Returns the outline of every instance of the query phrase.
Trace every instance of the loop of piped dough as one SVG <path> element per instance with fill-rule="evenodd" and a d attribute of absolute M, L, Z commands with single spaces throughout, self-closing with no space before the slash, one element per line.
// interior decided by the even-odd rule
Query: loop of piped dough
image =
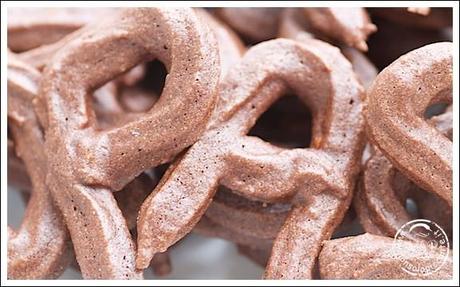
<path fill-rule="evenodd" d="M 452 142 L 433 126 L 424 119 L 424 112 L 432 104 L 441 102 L 452 103 L 452 43 L 444 42 L 427 45 L 403 55 L 380 73 L 368 91 L 367 107 L 365 112 L 368 134 L 370 141 L 377 146 L 395 167 L 420 187 L 439 196 L 450 206 L 452 206 Z"/>
<path fill-rule="evenodd" d="M 111 192 L 120 189 L 143 171 L 167 161 L 196 140 L 203 131 L 215 104 L 220 67 L 216 42 L 208 27 L 202 23 L 191 9 L 130 8 L 122 9 L 100 22 L 86 26 L 78 37 L 70 41 L 54 55 L 52 62 L 46 67 L 40 91 L 41 101 L 45 103 L 47 116 L 43 123 L 46 130 L 46 151 L 54 156 L 50 158 L 47 180 L 55 200 L 64 215 L 75 249 L 76 256 L 84 278 L 91 279 L 142 279 L 142 271 L 135 267 L 135 247 L 122 214 Z M 138 64 L 153 59 L 158 59 L 163 62 L 169 72 L 161 97 L 152 109 L 136 120 L 106 131 L 97 129 L 94 112 L 88 101 L 89 94 L 103 84 Z"/>
<path fill-rule="evenodd" d="M 443 201 L 431 194 L 419 188 L 403 176 L 396 173 L 398 172 L 387 158 L 377 148 L 375 151 L 366 163 L 364 167 L 363 174 L 357 193 L 354 198 L 354 206 L 361 224 L 366 232 L 374 234 L 393 237 L 401 226 L 407 222 L 413 219 L 406 209 L 405 202 L 406 198 L 410 197 L 416 200 L 419 213 L 422 216 L 439 224 L 450 234 L 452 217 L 451 208 Z M 451 139 L 453 122 L 452 114 L 452 110 L 447 110 L 446 112 L 429 120 L 429 123 L 434 126 L 447 137 Z"/>
<path fill-rule="evenodd" d="M 368 48 L 366 42 L 368 35 L 376 31 L 377 29 L 375 25 L 371 23 L 369 16 L 364 8 L 345 8 L 336 7 L 332 8 L 304 8 L 304 13 L 306 16 L 307 21 L 312 28 L 328 37 L 335 39 L 349 46 L 354 47 L 362 51 L 367 51 Z"/>
<path fill-rule="evenodd" d="M 295 278 L 308 278 L 322 240 L 327 239 L 341 220 L 350 202 L 354 176 L 358 174 L 360 155 L 364 146 L 364 120 L 362 116 L 363 89 L 355 77 L 350 65 L 336 48 L 320 41 L 313 40 L 307 44 L 285 39 L 277 39 L 250 48 L 241 61 L 231 69 L 221 86 L 219 102 L 207 132 L 179 159 L 168 170 L 153 193 L 149 196 L 142 206 L 138 221 L 138 246 L 137 267 L 145 268 L 153 255 L 166 249 L 190 231 L 207 209 L 219 184 L 223 185 L 250 199 L 265 201 L 293 200 L 296 205 L 284 225 L 273 250 L 267 274 L 267 278 L 278 278 L 284 275 Z M 245 136 L 262 113 L 287 91 L 294 91 L 314 112 L 313 138 L 311 148 L 289 150 L 276 147 L 257 138 Z M 298 263 L 304 267 L 298 275 L 290 268 Z M 303 240 L 310 231 L 320 237 Z M 291 257 L 289 251 L 295 249 L 303 255 Z M 304 255 L 313 259 L 297 262 Z M 304 230 L 296 229 L 297 224 L 305 226 Z M 286 260 L 296 264 L 285 264 Z M 281 245 L 289 246 L 283 249 Z"/>
<path fill-rule="evenodd" d="M 165 161 L 195 141 L 205 128 L 206 122 L 215 104 L 219 71 L 219 62 L 215 40 L 207 27 L 200 22 L 191 10 L 126 9 L 99 24 L 88 28 L 78 40 L 72 41 L 56 54 L 53 61 L 45 71 L 46 79 L 42 88 L 42 94 L 47 96 L 49 121 L 63 124 L 54 124 L 57 133 L 68 133 L 72 144 L 60 153 L 69 154 L 79 153 L 85 156 L 76 157 L 74 173 L 86 184 L 107 186 L 117 190 L 125 185 L 143 170 Z M 142 61 L 147 61 L 153 58 L 161 60 L 169 72 L 161 98 L 145 116 L 124 126 L 118 127 L 105 132 L 100 132 L 95 129 L 94 113 L 87 103 L 87 94 L 99 86 Z M 86 63 L 76 64 L 76 58 L 92 64 L 91 74 Z M 121 20 L 117 25 L 105 31 L 105 26 L 113 26 L 113 21 Z M 113 44 L 125 48 L 115 52 Z M 126 139 L 130 139 L 130 145 L 126 144 Z"/>
<path fill-rule="evenodd" d="M 238 36 L 223 23 L 204 10 L 196 7 L 195 11 L 210 27 L 215 35 L 219 45 L 219 51 L 221 63 L 221 78 L 223 78 L 228 69 L 240 59 L 245 50 L 245 48 Z M 145 183 L 148 182 L 145 175 L 142 174 L 121 191 L 116 193 L 115 197 L 126 220 L 130 230 L 134 228 L 137 215 L 138 208 L 145 197 L 151 191 Z M 94 96 L 96 100 L 95 108 L 101 116 L 99 120 L 104 128 L 110 128 L 114 122 L 122 116 L 124 118 L 130 115 L 125 113 L 117 101 L 115 93 L 116 88 L 112 82 L 95 91 Z M 41 69 L 50 61 L 53 55 L 69 41 L 78 37 L 83 32 L 78 30 L 70 34 L 57 42 L 15 55 Z M 166 255 L 159 254 L 153 258 L 152 264 L 155 274 L 165 275 L 171 269 L 169 261 L 164 259 Z M 133 70 L 138 68 L 143 66 L 136 66 Z"/>
<path fill-rule="evenodd" d="M 44 150 L 44 136 L 40 125 L 34 111 L 33 102 L 36 97 L 41 74 L 34 69 L 10 56 L 8 62 L 8 127 L 14 141 L 14 148 L 18 157 L 22 159 L 27 173 L 30 179 L 32 192 L 21 224 L 18 230 L 8 227 L 8 241 L 7 245 L 8 259 L 8 279 L 53 279 L 61 275 L 70 261 L 70 239 L 62 215 L 54 204 L 48 187 L 45 182 L 46 176 L 47 157 Z"/>
<path fill-rule="evenodd" d="M 319 258 L 319 268 L 321 279 L 335 279 L 382 280 L 386 279 L 397 280 L 405 279 L 410 280 L 422 279 L 425 280 L 447 280 L 452 279 L 453 271 L 453 259 L 451 253 L 445 259 L 445 254 L 433 248 L 429 248 L 423 243 L 401 240 L 396 244 L 392 238 L 365 233 L 361 235 L 331 240 L 325 242 Z M 440 266 L 440 269 L 430 274 L 416 274 L 412 275 L 403 270 L 403 263 L 411 264 L 414 266 Z"/>

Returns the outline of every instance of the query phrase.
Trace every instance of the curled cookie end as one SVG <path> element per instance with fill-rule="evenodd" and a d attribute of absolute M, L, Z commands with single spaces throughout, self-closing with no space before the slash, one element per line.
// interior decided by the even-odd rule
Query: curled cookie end
<path fill-rule="evenodd" d="M 356 47 L 357 49 L 361 51 L 366 52 L 368 51 L 368 47 L 366 41 L 366 40 L 368 36 L 369 35 L 376 32 L 377 30 L 377 26 L 371 23 L 369 23 L 365 25 L 365 26 L 362 30 L 362 36 L 358 38 L 362 38 L 357 42 Z"/>
<path fill-rule="evenodd" d="M 149 204 L 153 199 L 149 197 L 144 202 L 139 212 L 139 216 L 137 224 L 137 229 L 138 233 L 137 240 L 136 268 L 141 269 L 148 268 L 152 259 L 155 255 L 166 251 L 169 246 L 167 243 L 171 241 L 165 238 L 165 234 L 160 234 L 160 226 L 156 224 L 161 223 L 160 215 L 151 211 L 155 208 L 150 208 Z M 149 223 L 153 222 L 153 224 Z"/>
<path fill-rule="evenodd" d="M 139 244 L 137 252 L 136 261 L 136 268 L 139 269 L 145 269 L 149 267 L 151 261 L 155 254 L 162 252 L 163 251 L 154 248 L 153 244 L 146 244 L 142 242 L 146 242 L 143 240 L 138 240 L 138 244 Z M 166 251 L 165 249 L 163 252 Z"/>
<path fill-rule="evenodd" d="M 304 8 L 304 13 L 309 24 L 315 31 L 327 37 L 352 47 L 354 47 L 362 51 L 367 51 L 367 45 L 365 42 L 370 34 L 376 31 L 377 27 L 371 23 L 370 19 L 366 11 L 362 8 Z"/>
<path fill-rule="evenodd" d="M 54 198 L 63 212 L 70 231 L 83 277 L 98 279 L 135 279 L 143 276 L 136 268 L 136 264 L 145 268 L 154 254 L 163 251 L 163 247 L 175 239 L 170 233 L 171 224 L 164 224 L 158 210 L 164 210 L 163 205 L 169 198 L 162 199 L 144 221 L 146 228 L 137 228 L 140 235 L 140 255 L 137 261 L 135 247 L 125 219 L 113 195 L 113 191 L 119 190 L 146 169 L 168 161 L 199 138 L 204 130 L 216 102 L 220 69 L 218 49 L 213 35 L 190 9 L 133 8 L 121 10 L 99 23 L 86 26 L 84 31 L 58 52 L 46 69 L 41 87 L 48 108 L 47 151 L 53 155 L 48 173 L 48 177 Z M 156 58 L 164 64 L 169 73 L 159 101 L 151 109 L 134 121 L 107 130 L 99 129 L 95 116 L 94 106 L 88 104 L 89 91 L 116 78 L 138 64 Z M 158 234 L 158 240 L 149 240 Z M 147 230 L 149 236 L 142 235 Z M 122 57 L 118 52 L 122 48 Z"/>
<path fill-rule="evenodd" d="M 354 47 L 363 52 L 367 52 L 368 50 L 368 46 L 366 42 L 367 38 L 370 34 L 375 33 L 377 30 L 377 26 L 369 22 L 365 23 L 363 27 L 350 34 L 350 38 L 349 40 L 345 40 L 345 43 L 351 45 L 349 46 Z"/>
<path fill-rule="evenodd" d="M 359 42 L 355 45 L 357 49 L 359 49 L 361 51 L 366 52 L 368 51 L 368 47 L 365 41 L 361 41 Z"/>
<path fill-rule="evenodd" d="M 429 7 L 408 7 L 407 10 L 408 12 L 421 15 L 426 16 L 430 14 L 431 10 Z"/>
<path fill-rule="evenodd" d="M 161 252 L 156 246 L 157 241 L 154 236 L 151 235 L 156 233 L 151 231 L 152 227 L 149 223 L 152 218 L 151 212 L 145 208 L 145 204 L 149 201 L 149 198 L 144 202 L 140 209 L 139 214 L 137 225 L 137 233 L 138 231 L 137 240 L 137 246 L 136 259 L 135 263 L 137 269 L 145 269 L 149 266 L 152 259 L 156 253 Z M 145 212 L 146 216 L 142 216 Z"/>

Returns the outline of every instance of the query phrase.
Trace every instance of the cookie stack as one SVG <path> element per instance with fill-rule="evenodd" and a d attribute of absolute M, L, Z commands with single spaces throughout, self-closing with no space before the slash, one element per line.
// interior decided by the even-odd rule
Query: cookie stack
<path fill-rule="evenodd" d="M 277 8 L 120 8 L 86 9 L 17 8 L 8 10 L 8 184 L 18 188 L 28 203 L 20 229 L 8 228 L 8 277 L 12 279 L 43 279 L 59 277 L 69 265 L 80 269 L 84 279 L 143 279 L 143 270 L 150 267 L 161 276 L 172 270 L 167 250 L 192 231 L 237 243 L 240 253 L 265 267 L 265 279 L 452 279 L 452 106 L 452 43 L 448 41 L 451 22 L 446 21 L 447 9 Z M 441 230 L 423 237 L 411 232 L 401 233 L 406 223 L 419 217 L 428 220 Z M 409 35 L 402 46 L 397 45 L 399 29 Z M 383 50 L 382 38 L 392 48 Z M 434 35 L 420 40 L 425 31 Z M 440 231 L 446 237 L 438 244 Z M 410 201 L 417 209 L 406 207 Z"/>

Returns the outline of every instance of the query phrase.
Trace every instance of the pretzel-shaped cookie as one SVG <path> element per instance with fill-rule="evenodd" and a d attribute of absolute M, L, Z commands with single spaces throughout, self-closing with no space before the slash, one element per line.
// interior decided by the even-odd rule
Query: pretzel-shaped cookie
<path fill-rule="evenodd" d="M 63 213 L 74 244 L 77 258 L 84 278 L 141 278 L 141 273 L 134 267 L 134 246 L 124 220 L 112 194 L 112 190 L 119 190 L 142 171 L 167 161 L 196 140 L 203 131 L 215 104 L 219 74 L 219 60 L 215 41 L 210 32 L 190 9 L 177 9 L 137 8 L 118 11 L 102 22 L 85 27 L 80 37 L 70 42 L 56 54 L 45 70 L 41 93 L 42 99 L 46 106 L 48 115 L 45 119 L 47 152 L 53 155 L 49 161 L 48 181 L 55 200 Z M 96 130 L 94 113 L 87 101 L 88 95 L 94 89 L 142 61 L 147 61 L 155 58 L 161 60 L 167 68 L 169 73 L 161 98 L 152 109 L 141 118 L 105 132 Z"/>
<path fill-rule="evenodd" d="M 401 240 L 397 243 L 391 238 L 369 234 L 365 234 L 356 236 L 331 240 L 325 242 L 319 258 L 319 265 L 320 275 L 322 279 L 410 279 L 429 279 L 433 280 L 448 279 L 452 279 L 453 269 L 452 254 L 448 256 L 446 261 L 439 270 L 428 275 L 411 275 L 403 270 L 402 265 L 402 259 L 415 265 L 435 265 L 442 264 L 444 258 L 443 254 L 432 248 L 426 248 L 425 243 Z"/>
<path fill-rule="evenodd" d="M 41 76 L 39 72 L 10 56 L 8 66 L 8 114 L 9 126 L 15 145 L 16 152 L 23 161 L 30 177 L 32 188 L 32 193 L 20 228 L 16 231 L 8 226 L 8 278 L 15 279 L 33 279 L 56 278 L 63 272 L 71 259 L 68 255 L 69 247 L 69 237 L 61 213 L 54 205 L 48 187 L 45 183 L 47 158 L 44 152 L 43 132 L 34 112 L 33 105 L 38 89 L 38 83 Z"/>
<path fill-rule="evenodd" d="M 138 110 L 146 111 L 144 106 L 146 102 L 143 97 L 136 96 L 132 98 L 131 93 L 139 93 L 139 90 L 133 89 L 126 90 L 122 89 L 123 94 L 119 94 L 117 99 L 116 93 L 120 93 L 117 81 L 121 81 L 122 86 L 131 85 L 138 80 L 139 76 L 143 76 L 143 65 L 138 65 L 118 80 L 113 81 L 103 86 L 94 93 L 95 103 L 95 108 L 101 128 L 105 129 L 113 127 L 115 123 L 122 121 L 131 114 L 125 114 L 123 106 L 126 106 L 130 111 L 134 106 Z M 240 58 L 245 48 L 234 32 L 227 28 L 224 24 L 202 9 L 194 9 L 197 14 L 211 27 L 216 37 L 220 47 L 221 71 L 221 78 L 225 75 L 226 71 Z M 140 204 L 152 189 L 147 188 L 151 185 L 150 180 L 143 174 L 127 185 L 122 191 L 116 193 L 115 197 L 130 230 L 134 228 L 138 210 Z M 16 55 L 24 59 L 30 61 L 40 69 L 51 60 L 49 59 L 70 40 L 78 37 L 81 31 L 77 31 L 57 42 L 23 53 Z M 152 261 L 152 265 L 154 273 L 160 276 L 166 275 L 171 269 L 170 261 L 167 253 L 162 254 L 157 254 Z M 134 103 L 127 106 L 122 103 Z M 149 94 L 148 98 L 153 98 Z M 127 92 L 131 94 L 124 94 Z"/>
<path fill-rule="evenodd" d="M 401 226 L 412 219 L 410 214 L 405 210 L 405 199 L 410 196 L 416 199 L 418 209 L 422 216 L 438 223 L 447 231 L 451 230 L 452 213 L 445 203 L 438 198 L 422 190 L 398 173 L 389 160 L 377 149 L 366 163 L 361 181 L 360 187 L 354 199 L 354 207 L 365 230 L 370 233 L 393 237 Z M 433 117 L 429 122 L 434 124 L 439 131 L 451 138 L 452 130 L 452 111 L 450 110 L 441 115 Z"/>
<path fill-rule="evenodd" d="M 369 139 L 377 146 L 396 168 L 422 188 L 439 196 L 450 206 L 452 206 L 452 142 L 424 120 L 423 113 L 428 106 L 436 102 L 452 102 L 452 44 L 446 42 L 428 45 L 413 51 L 401 57 L 381 72 L 369 89 L 367 107 L 365 112 Z"/>
<path fill-rule="evenodd" d="M 286 244 L 304 249 L 306 242 L 292 242 L 287 233 L 294 234 L 292 229 L 298 224 L 304 224 L 310 232 L 321 236 L 308 239 L 308 244 L 317 246 L 314 255 L 318 253 L 321 240 L 327 239 L 343 216 L 350 201 L 354 177 L 358 171 L 358 163 L 363 146 L 363 123 L 361 99 L 364 90 L 354 76 L 350 65 L 336 49 L 320 41 L 313 40 L 307 44 L 285 39 L 278 39 L 253 46 L 245 55 L 242 61 L 231 70 L 222 84 L 219 103 L 207 132 L 187 152 L 184 156 L 170 167 L 155 190 L 142 206 L 138 221 L 138 246 L 137 267 L 142 268 L 147 266 L 151 256 L 166 249 L 190 231 L 207 209 L 219 183 L 251 199 L 272 202 L 294 198 L 295 205 L 278 238 L 278 245 Z M 302 98 L 314 110 L 313 139 L 312 148 L 288 150 L 276 147 L 257 138 L 245 136 L 260 115 L 289 88 Z M 272 252 L 272 272 L 282 264 L 279 247 L 275 246 L 275 258 Z M 309 206 L 315 214 L 309 213 Z M 310 216 L 319 216 L 311 220 Z M 311 201 L 318 205 L 311 206 Z"/>

